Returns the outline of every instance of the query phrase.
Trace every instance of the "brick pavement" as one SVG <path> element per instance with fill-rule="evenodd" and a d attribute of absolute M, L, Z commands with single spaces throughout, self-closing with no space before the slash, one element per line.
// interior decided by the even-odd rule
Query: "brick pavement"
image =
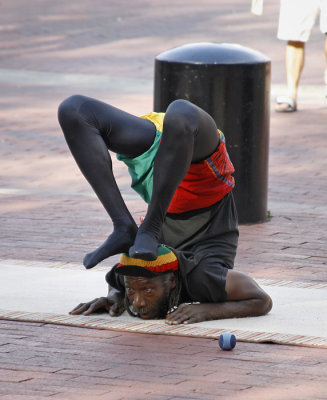
<path fill-rule="evenodd" d="M 192 41 L 237 42 L 266 53 L 273 61 L 273 84 L 283 84 L 283 45 L 275 39 L 278 3 L 265 0 L 265 14 L 261 19 L 253 17 L 248 13 L 249 4 L 241 0 L 222 1 L 205 0 L 201 2 L 176 0 L 173 9 L 161 0 L 154 3 L 144 0 L 136 2 L 92 0 L 45 2 L 38 0 L 3 0 L 0 6 L 0 95 L 1 163 L 0 176 L 1 226 L 0 257 L 28 260 L 81 262 L 84 254 L 101 243 L 111 229 L 111 224 L 75 165 L 60 133 L 56 118 L 56 107 L 62 99 L 79 90 L 73 74 L 84 74 L 82 93 L 102 99 L 139 115 L 152 108 L 151 90 L 146 89 L 140 94 L 133 92 L 133 82 L 153 80 L 153 56 L 168 48 Z M 101 398 L 110 399 L 242 399 L 326 399 L 326 350 L 283 346 L 242 343 L 231 353 L 218 351 L 213 340 L 132 334 L 17 322 L 0 321 L 0 398 L 13 400 L 34 398 L 83 399 Z M 299 102 L 300 111 L 294 115 L 271 114 L 270 166 L 269 173 L 269 207 L 272 217 L 268 223 L 241 227 L 240 245 L 236 263 L 237 268 L 255 277 L 326 281 L 326 170 L 326 108 L 316 94 L 308 101 Z M 308 61 L 300 84 L 306 85 L 321 84 L 323 71 L 322 40 L 316 29 L 308 48 Z M 146 208 L 131 192 L 124 167 L 114 162 L 114 167 L 120 186 L 137 221 Z M 131 87 L 121 92 L 114 90 L 115 76 L 118 81 L 128 77 Z M 94 75 L 112 77 L 112 84 L 91 84 Z M 53 73 L 54 84 L 40 74 L 37 82 L 33 71 Z M 7 79 L 10 71 L 17 75 L 22 70 L 24 77 L 12 82 Z"/>
<path fill-rule="evenodd" d="M 326 388 L 325 373 L 327 365 L 327 352 L 315 349 L 263 344 L 257 346 L 247 343 L 238 343 L 236 348 L 231 352 L 224 352 L 218 349 L 217 342 L 213 340 L 124 333 L 30 323 L 0 321 L 0 354 L 1 358 L 0 381 L 0 398 L 8 400 L 24 399 L 111 399 L 140 399 L 162 400 L 172 399 L 209 400 L 218 398 L 227 399 L 278 399 L 315 400 L 326 399 Z"/>

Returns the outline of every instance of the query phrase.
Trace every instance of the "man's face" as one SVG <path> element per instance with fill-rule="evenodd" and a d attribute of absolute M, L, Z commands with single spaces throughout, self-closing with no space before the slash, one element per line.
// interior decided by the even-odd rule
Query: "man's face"
<path fill-rule="evenodd" d="M 143 277 L 137 277 L 125 276 L 125 282 L 126 294 L 130 304 L 135 312 L 137 313 L 140 318 L 145 319 L 163 318 L 166 316 L 168 309 L 168 299 L 170 291 L 175 285 L 174 275 L 170 274 L 169 276 L 161 276 L 149 278 Z"/>

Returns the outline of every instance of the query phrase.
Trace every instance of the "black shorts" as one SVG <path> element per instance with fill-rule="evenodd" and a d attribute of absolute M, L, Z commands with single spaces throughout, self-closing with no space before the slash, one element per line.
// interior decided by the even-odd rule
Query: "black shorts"
<path fill-rule="evenodd" d="M 161 243 L 165 244 L 172 248 L 178 257 L 180 274 L 183 284 L 183 290 L 182 295 L 183 301 L 204 302 L 220 302 L 226 299 L 225 285 L 228 269 L 233 269 L 239 235 L 236 210 L 232 193 L 228 193 L 221 201 L 210 207 L 203 209 L 180 214 L 167 214 L 162 230 Z"/>

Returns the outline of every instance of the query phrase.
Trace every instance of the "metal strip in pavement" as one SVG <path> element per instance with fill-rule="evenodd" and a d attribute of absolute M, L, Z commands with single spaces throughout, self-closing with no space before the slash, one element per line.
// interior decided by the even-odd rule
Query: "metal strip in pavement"
<path fill-rule="evenodd" d="M 53 86 L 60 87 L 60 86 L 71 87 L 101 89 L 105 88 L 114 91 L 133 93 L 141 93 L 145 94 L 152 93 L 153 89 L 153 83 L 152 79 L 146 79 L 122 77 L 94 74 L 80 74 L 53 72 L 35 71 L 29 70 L 1 69 L 0 67 L 0 83 L 19 85 Z"/>
<path fill-rule="evenodd" d="M 17 195 L 53 195 L 70 196 L 74 196 L 91 197 L 96 198 L 96 195 L 92 191 L 86 192 L 71 192 L 55 190 L 45 190 L 35 189 L 13 188 L 0 188 L 0 195 L 10 195 L 8 196 Z M 122 193 L 122 197 L 126 200 L 141 200 L 140 196 L 135 193 Z"/>
<path fill-rule="evenodd" d="M 16 85 L 26 85 L 68 87 L 103 89 L 104 87 L 108 90 L 130 93 L 153 94 L 153 79 L 135 78 L 114 76 L 97 74 L 52 72 L 27 70 L 21 69 L 10 69 L 0 68 L 0 83 Z M 304 103 L 315 104 L 326 104 L 326 87 L 323 84 L 319 85 L 299 85 L 299 101 Z M 278 95 L 284 95 L 288 92 L 286 85 L 280 84 L 273 84 L 271 87 L 271 97 L 274 98 Z"/>

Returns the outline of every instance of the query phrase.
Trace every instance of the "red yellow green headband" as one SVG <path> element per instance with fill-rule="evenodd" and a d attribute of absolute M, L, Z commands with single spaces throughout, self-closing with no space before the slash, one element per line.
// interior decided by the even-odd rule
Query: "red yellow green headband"
<path fill-rule="evenodd" d="M 178 260 L 174 252 L 164 245 L 160 245 L 158 248 L 158 256 L 156 260 L 152 261 L 148 261 L 131 257 L 125 253 L 121 255 L 119 263 L 116 268 L 116 272 L 117 272 L 123 275 L 136 276 L 155 276 L 162 273 L 178 270 Z"/>

